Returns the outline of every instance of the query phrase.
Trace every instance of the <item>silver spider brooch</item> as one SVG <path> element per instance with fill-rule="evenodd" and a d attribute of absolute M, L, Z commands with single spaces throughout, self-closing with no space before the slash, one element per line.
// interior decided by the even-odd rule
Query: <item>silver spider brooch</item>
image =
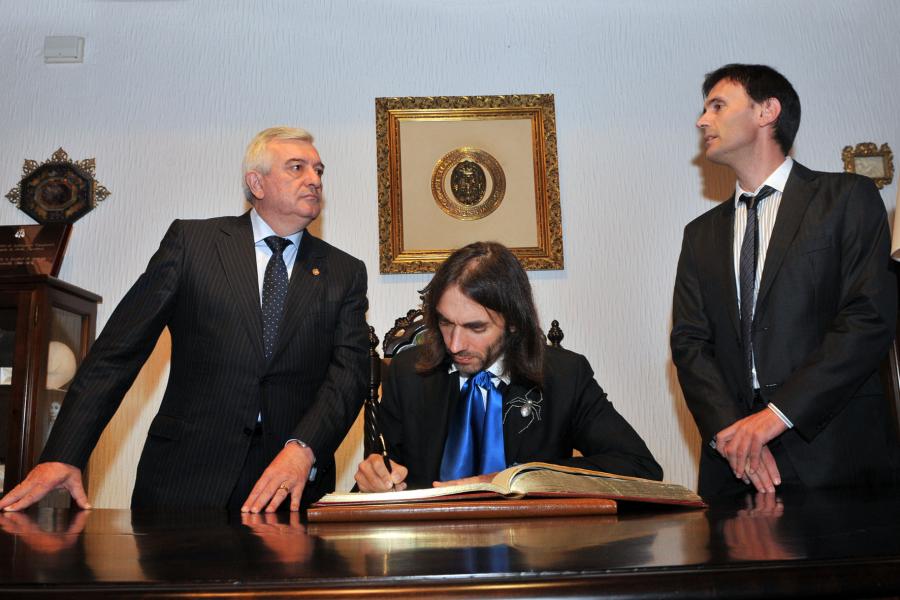
<path fill-rule="evenodd" d="M 537 387 L 532 387 L 522 396 L 516 396 L 509 400 L 503 416 L 503 423 L 505 424 L 508 414 L 514 409 L 518 409 L 520 416 L 524 419 L 529 419 L 527 423 L 518 433 L 522 433 L 536 421 L 541 421 L 541 415 L 542 393 L 538 391 L 536 399 L 531 396 L 537 391 Z"/>

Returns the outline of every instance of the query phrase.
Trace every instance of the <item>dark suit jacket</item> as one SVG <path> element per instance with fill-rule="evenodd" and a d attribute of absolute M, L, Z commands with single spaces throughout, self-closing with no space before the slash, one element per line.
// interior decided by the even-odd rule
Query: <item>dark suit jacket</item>
<path fill-rule="evenodd" d="M 291 437 L 308 442 L 315 454 L 320 475 L 304 496 L 311 499 L 334 488 L 333 454 L 355 418 L 364 397 L 367 378 L 366 275 L 365 264 L 305 232 L 293 268 L 278 344 L 269 362 L 264 356 L 257 270 L 249 213 L 239 217 L 224 217 L 201 221 L 174 221 L 145 271 L 116 308 L 71 385 L 41 460 L 64 462 L 83 468 L 98 438 L 154 346 L 164 327 L 169 327 L 172 343 L 170 377 L 159 411 L 152 422 L 138 468 L 132 506 L 225 507 L 244 462 L 258 415 L 262 414 L 264 451 L 270 461 Z"/>
<path fill-rule="evenodd" d="M 813 172 L 796 162 L 788 178 L 766 256 L 754 317 L 753 336 L 757 374 L 763 399 L 773 402 L 795 425 L 777 440 L 804 485 L 816 487 L 874 482 L 893 478 L 896 467 L 896 442 L 889 437 L 887 405 L 876 370 L 893 338 L 897 315 L 897 285 L 889 264 L 889 232 L 884 205 L 872 181 L 862 176 Z M 699 428 L 703 442 L 700 467 L 700 494 L 713 494 L 735 480 L 726 461 L 707 445 L 717 432 L 751 413 L 752 393 L 742 351 L 732 246 L 734 203 L 728 200 L 686 225 L 674 292 L 671 346 L 685 398 Z"/>
<path fill-rule="evenodd" d="M 562 349 L 548 348 L 545 355 L 545 379 L 542 392 L 512 381 L 504 393 L 504 442 L 507 465 L 533 461 L 543 461 L 660 480 L 662 471 L 643 441 L 623 417 L 617 413 L 596 381 L 586 357 Z M 407 483 L 412 487 L 430 487 L 438 478 L 450 418 L 460 397 L 459 374 L 449 374 L 445 368 L 424 376 L 417 374 L 414 367 L 422 349 L 414 347 L 399 354 L 393 359 L 384 382 L 378 420 L 392 458 L 409 469 Z M 540 400 L 540 414 L 523 418 L 519 408 L 526 395 L 533 400 Z M 578 449 L 585 457 L 572 458 L 572 449 Z"/>

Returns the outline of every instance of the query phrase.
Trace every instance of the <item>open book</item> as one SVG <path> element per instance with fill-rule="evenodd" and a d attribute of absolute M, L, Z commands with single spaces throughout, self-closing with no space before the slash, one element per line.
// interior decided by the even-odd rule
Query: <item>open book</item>
<path fill-rule="evenodd" d="M 695 493 L 680 485 L 572 467 L 536 462 L 532 462 L 511 467 L 500 472 L 488 483 L 476 483 L 424 489 L 377 493 L 334 493 L 326 495 L 307 512 L 311 522 L 323 510 L 342 508 L 359 510 L 366 508 L 374 510 L 381 518 L 392 505 L 420 513 L 428 513 L 427 505 L 440 503 L 440 511 L 435 508 L 431 512 L 445 513 L 452 510 L 454 502 L 478 503 L 479 509 L 499 508 L 507 502 L 514 501 L 525 510 L 530 502 L 543 501 L 543 506 L 550 507 L 558 503 L 563 514 L 565 506 L 573 506 L 571 501 L 580 500 L 583 507 L 586 500 L 591 500 L 596 510 L 585 514 L 614 513 L 616 509 L 615 501 L 629 501 L 676 505 L 690 507 L 705 507 L 703 500 Z M 608 509 L 598 509 L 602 505 Z"/>

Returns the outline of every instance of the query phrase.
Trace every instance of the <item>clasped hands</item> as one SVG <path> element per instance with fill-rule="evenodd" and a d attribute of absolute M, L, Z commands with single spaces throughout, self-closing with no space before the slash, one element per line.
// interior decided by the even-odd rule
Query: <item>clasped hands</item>
<path fill-rule="evenodd" d="M 407 485 L 405 481 L 409 470 L 404 466 L 392 460 L 390 461 L 391 469 L 390 473 L 385 465 L 383 456 L 379 454 L 371 454 L 359 464 L 357 472 L 354 477 L 361 492 L 373 492 L 400 491 L 406 489 Z M 433 482 L 433 487 L 443 487 L 453 485 L 491 481 L 495 473 L 442 482 L 438 481 Z"/>
<path fill-rule="evenodd" d="M 775 460 L 766 444 L 788 429 L 783 421 L 771 410 L 766 408 L 734 423 L 716 434 L 715 438 L 717 451 L 727 460 L 735 476 L 748 484 L 752 483 L 759 493 L 773 493 L 776 486 L 781 484 L 781 477 Z"/>

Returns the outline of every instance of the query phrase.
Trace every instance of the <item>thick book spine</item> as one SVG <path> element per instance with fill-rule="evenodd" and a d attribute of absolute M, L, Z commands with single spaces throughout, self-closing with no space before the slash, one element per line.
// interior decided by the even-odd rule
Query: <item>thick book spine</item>
<path fill-rule="evenodd" d="M 532 498 L 494 501 L 419 502 L 373 505 L 311 505 L 307 511 L 307 522 L 361 522 L 366 521 L 381 522 L 392 521 L 496 519 L 555 516 L 573 516 L 615 514 L 617 510 L 616 500 L 594 498 Z"/>

